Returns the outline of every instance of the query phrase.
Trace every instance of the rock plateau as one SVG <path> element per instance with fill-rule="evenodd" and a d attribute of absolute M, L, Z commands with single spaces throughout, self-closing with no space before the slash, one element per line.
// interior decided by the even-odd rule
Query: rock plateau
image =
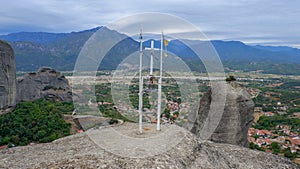
<path fill-rule="evenodd" d="M 181 141 L 173 146 L 172 142 L 169 142 L 170 149 L 160 154 L 153 156 L 137 158 L 131 158 L 122 156 L 112 152 L 107 148 L 99 146 L 91 139 L 93 131 L 98 131 L 94 134 L 104 134 L 106 126 L 101 128 L 89 130 L 86 132 L 63 138 L 50 143 L 33 145 L 0 150 L 0 168 L 79 168 L 106 168 L 122 169 L 127 168 L 168 168 L 181 169 L 185 168 L 198 169 L 273 169 L 284 168 L 297 169 L 297 165 L 285 158 L 259 151 L 253 150 L 247 148 L 234 145 L 219 143 L 215 143 L 208 141 L 202 142 L 193 134 L 186 130 L 178 129 L 181 132 L 177 135 L 171 137 L 173 139 Z M 134 133 L 138 129 L 138 124 L 125 123 L 121 125 L 113 127 L 114 132 L 109 133 L 113 135 L 120 133 L 124 134 L 128 138 L 133 137 L 136 142 L 140 140 L 141 144 L 146 141 L 141 136 Z M 123 146 L 116 146 L 123 140 L 112 140 L 105 143 L 121 153 L 130 142 Z M 140 149 L 133 149 L 127 151 L 136 154 L 143 153 Z M 161 141 L 171 139 L 168 137 L 151 137 L 154 139 L 161 139 Z M 178 126 L 173 125 L 171 129 L 177 130 Z M 162 129 L 166 129 L 169 126 L 162 126 Z M 155 124 L 152 128 L 155 132 Z M 147 128 L 148 132 L 152 129 Z M 131 135 L 127 135 L 131 131 Z M 151 145 L 155 147 L 157 145 Z"/>

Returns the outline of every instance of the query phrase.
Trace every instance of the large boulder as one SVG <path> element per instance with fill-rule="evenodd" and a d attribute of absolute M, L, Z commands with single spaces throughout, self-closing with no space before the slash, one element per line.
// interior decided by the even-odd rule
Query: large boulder
<path fill-rule="evenodd" d="M 5 42 L 0 40 L 0 109 L 5 109 L 7 108 L 15 105 L 16 91 L 16 69 L 14 57 L 14 53 L 12 48 L 9 44 Z"/>
<path fill-rule="evenodd" d="M 199 110 L 196 115 L 192 116 L 188 121 L 186 126 L 191 132 L 195 134 L 201 139 L 207 139 L 215 142 L 232 144 L 237 145 L 244 146 L 248 146 L 247 132 L 252 123 L 253 119 L 254 103 L 251 99 L 250 95 L 241 85 L 234 82 L 227 82 L 222 83 L 213 83 L 211 87 L 204 95 L 201 99 L 200 104 Z M 208 138 L 203 138 L 204 135 Z M 222 97 L 224 98 L 222 101 Z"/>
<path fill-rule="evenodd" d="M 72 99 L 72 94 L 68 81 L 65 77 L 61 75 L 61 73 L 51 68 L 47 67 L 41 67 L 37 72 L 33 73 L 29 73 L 21 77 L 17 78 L 17 102 L 26 101 L 30 101 L 41 98 L 45 98 L 53 100 L 62 101 L 71 101 Z"/>

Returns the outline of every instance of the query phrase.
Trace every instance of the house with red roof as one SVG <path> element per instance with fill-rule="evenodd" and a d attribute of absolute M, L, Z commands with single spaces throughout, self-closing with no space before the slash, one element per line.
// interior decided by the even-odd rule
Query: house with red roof
<path fill-rule="evenodd" d="M 274 113 L 272 112 L 265 112 L 264 115 L 269 117 L 274 116 Z"/>
<path fill-rule="evenodd" d="M 265 144 L 267 145 L 271 145 L 272 141 L 269 139 L 265 139 Z"/>
<path fill-rule="evenodd" d="M 256 134 L 260 136 L 268 137 L 271 136 L 272 133 L 270 131 L 266 130 L 257 130 Z"/>

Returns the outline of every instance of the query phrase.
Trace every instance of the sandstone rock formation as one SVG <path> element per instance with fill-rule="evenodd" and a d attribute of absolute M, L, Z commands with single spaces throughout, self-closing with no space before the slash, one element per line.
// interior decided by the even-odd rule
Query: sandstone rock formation
<path fill-rule="evenodd" d="M 285 158 L 271 154 L 234 145 L 208 142 L 200 142 L 195 135 L 186 130 L 182 130 L 184 136 L 180 138 L 182 140 L 177 144 L 173 146 L 171 141 L 168 145 L 172 147 L 170 150 L 154 156 L 135 158 L 123 157 L 115 153 L 111 153 L 109 149 L 105 149 L 105 147 L 101 147 L 94 143 L 90 137 L 90 129 L 87 132 L 66 137 L 47 144 L 39 144 L 0 150 L 0 168 L 89 168 L 112 168 L 116 169 L 133 168 L 176 168 L 181 169 L 185 168 L 198 169 L 230 169 L 234 168 L 245 169 L 260 169 L 297 168 L 297 165 Z M 129 124 L 125 124 L 113 127 L 115 132 L 110 133 L 114 135 L 119 132 L 133 131 Z M 115 145 L 122 140 L 112 140 L 107 144 Z M 141 149 L 131 149 L 130 152 L 143 153 Z M 169 139 L 165 137 L 151 137 L 158 139 Z M 106 128 L 99 128 L 99 133 Z M 175 129 L 180 127 L 174 125 L 172 128 Z M 137 129 L 137 123 L 132 126 Z M 124 147 L 118 147 L 122 152 Z M 155 124 L 152 129 L 155 131 Z M 145 138 L 134 138 L 137 139 L 143 139 Z M 163 130 L 166 126 L 162 126 Z M 130 137 L 134 137 L 132 134 Z M 136 135 L 138 137 L 142 135 Z"/>
<path fill-rule="evenodd" d="M 4 109 L 8 107 L 13 106 L 15 105 L 16 91 L 16 70 L 14 57 L 14 53 L 12 48 L 9 44 L 5 42 L 0 40 L 0 109 Z"/>
<path fill-rule="evenodd" d="M 72 99 L 72 93 L 67 79 L 63 76 L 57 71 L 51 68 L 45 67 L 41 67 L 37 72 L 33 73 L 29 73 L 19 78 L 17 78 L 17 102 L 24 101 L 30 101 L 35 99 L 47 97 L 49 99 L 51 99 L 61 101 L 71 101 Z"/>
<path fill-rule="evenodd" d="M 203 139 L 202 136 L 207 132 L 202 130 L 215 129 L 212 133 L 207 139 L 216 142 L 233 144 L 243 146 L 248 146 L 247 136 L 247 132 L 253 120 L 254 104 L 250 96 L 246 90 L 240 85 L 234 82 L 214 83 L 207 93 L 201 98 L 199 111 L 197 112 L 196 116 L 191 117 L 190 116 L 186 126 L 191 132 L 195 134 L 201 139 Z M 207 122 L 209 127 L 205 129 L 205 122 Z M 216 117 L 221 114 L 220 118 Z M 220 99 L 220 98 L 224 97 L 224 100 Z M 212 116 L 208 116 L 212 114 Z"/>

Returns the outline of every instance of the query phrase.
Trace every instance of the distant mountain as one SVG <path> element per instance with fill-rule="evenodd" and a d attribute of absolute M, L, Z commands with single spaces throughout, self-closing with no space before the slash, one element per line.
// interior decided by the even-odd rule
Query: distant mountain
<path fill-rule="evenodd" d="M 239 41 L 228 41 L 214 40 L 210 42 L 214 47 L 218 53 L 222 61 L 233 60 L 237 60 L 257 62 L 261 61 L 265 62 L 276 63 L 300 63 L 300 50 L 298 49 L 287 47 L 282 47 L 282 50 L 274 51 L 268 49 L 273 47 L 266 46 L 265 48 L 259 48 L 247 45 Z M 184 45 L 183 43 L 178 40 L 174 40 L 169 43 L 168 50 L 182 57 L 195 57 L 196 55 L 189 47 Z M 193 45 L 200 45 L 206 42 L 202 41 L 193 41 Z"/>
<path fill-rule="evenodd" d="M 99 27 L 92 29 L 78 32 L 64 33 L 25 32 L 9 34 L 0 36 L 0 38 L 9 42 L 15 50 L 16 64 L 18 71 L 34 71 L 43 66 L 50 66 L 59 70 L 72 70 L 76 61 L 78 55 L 82 47 L 92 34 L 101 28 Z M 252 71 L 261 70 L 266 73 L 296 74 L 300 74 L 300 50 L 295 48 L 287 47 L 255 46 L 250 46 L 238 41 L 224 41 L 216 40 L 211 42 L 215 48 L 228 71 L 237 70 Z M 138 50 L 139 44 L 138 42 L 129 37 L 128 37 L 111 49 L 104 58 L 101 68 L 104 69 L 115 69 L 120 62 L 128 55 Z M 192 70 L 203 71 L 204 67 L 200 66 L 201 62 L 192 50 L 180 40 L 173 40 L 169 42 L 168 49 L 171 52 L 182 58 L 190 66 Z M 195 45 L 200 45 L 208 42 L 200 41 L 188 41 Z M 118 32 L 110 30 L 105 37 L 109 40 L 109 34 L 118 34 Z M 143 43 L 146 47 L 150 47 L 150 40 Z M 155 41 L 155 47 L 160 48 L 160 41 Z M 121 36 L 125 35 L 119 34 Z"/>
<path fill-rule="evenodd" d="M 254 48 L 261 49 L 261 50 L 265 50 L 273 52 L 275 52 L 283 54 L 287 54 L 296 58 L 297 62 L 299 61 L 300 54 L 300 50 L 298 48 L 294 48 L 285 46 L 265 46 L 257 45 L 255 46 L 254 47 Z"/>
<path fill-rule="evenodd" d="M 55 68 L 59 70 L 72 70 L 74 66 L 77 56 L 81 49 L 84 44 L 94 32 L 96 32 L 99 28 L 78 32 L 74 32 L 61 34 L 48 33 L 28 33 L 30 32 L 25 33 L 26 36 L 22 37 L 23 33 L 16 33 L 11 36 L 11 34 L 6 36 L 12 38 L 12 39 L 8 41 L 12 46 L 14 48 L 16 60 L 16 66 L 18 71 L 33 71 L 37 70 L 40 66 L 49 66 Z M 42 43 L 38 43 L 43 37 L 44 39 Z M 48 40 L 45 35 L 50 35 Z M 32 40 L 24 41 L 31 37 Z M 41 35 L 40 39 L 38 35 Z M 21 39 L 23 41 L 17 41 Z M 32 38 L 30 35 L 32 34 Z"/>
<path fill-rule="evenodd" d="M 300 74 L 300 50 L 295 48 L 287 47 L 258 46 L 253 46 L 247 45 L 239 41 L 229 41 L 213 40 L 211 42 L 227 70 L 232 71 L 236 70 L 251 71 L 261 71 L 265 73 L 286 74 Z M 196 54 L 186 45 L 182 42 L 186 41 L 194 46 L 200 46 L 207 42 L 203 41 L 181 40 L 173 40 L 169 42 L 167 49 L 181 58 L 190 65 L 191 69 L 197 71 L 203 71 L 204 67 L 198 65 L 202 63 L 200 62 Z M 158 49 L 160 45 L 160 41 L 155 41 L 154 46 Z M 144 41 L 144 46 L 150 46 L 150 40 L 145 42 Z"/>
<path fill-rule="evenodd" d="M 7 35 L 2 35 L 1 34 L 0 39 L 12 42 L 21 42 L 19 41 L 28 42 L 32 42 L 42 44 L 47 44 L 67 36 L 67 33 L 54 33 L 36 32 L 21 32 L 19 33 L 14 33 Z"/>
<path fill-rule="evenodd" d="M 41 44 L 48 44 L 54 42 L 72 34 L 78 34 L 88 32 L 95 32 L 102 27 L 97 27 L 92 29 L 78 32 L 64 33 L 56 33 L 38 32 L 25 32 L 13 33 L 6 35 L 0 35 L 0 39 L 11 42 L 31 42 Z"/>
<path fill-rule="evenodd" d="M 218 53 L 222 61 L 232 60 L 236 60 L 256 62 L 260 61 L 274 63 L 300 63 L 300 50 L 295 48 L 287 47 L 282 47 L 260 46 L 253 46 L 247 45 L 239 41 L 230 41 L 212 40 L 211 43 L 214 47 Z M 181 57 L 191 57 L 189 58 L 197 57 L 195 53 L 186 45 L 182 41 L 178 40 L 173 40 L 169 42 L 167 49 L 171 52 Z M 187 41 L 191 44 L 196 46 L 196 44 L 200 46 L 208 42 L 202 41 L 182 40 Z M 159 49 L 160 41 L 155 41 L 155 47 Z M 144 43 L 144 45 L 149 46 L 150 44 L 150 40 Z"/>
<path fill-rule="evenodd" d="M 256 46 L 252 46 L 255 48 L 265 50 L 276 52 L 296 52 L 298 51 L 299 53 L 299 49 L 285 46 L 269 46 L 255 45 Z"/>

